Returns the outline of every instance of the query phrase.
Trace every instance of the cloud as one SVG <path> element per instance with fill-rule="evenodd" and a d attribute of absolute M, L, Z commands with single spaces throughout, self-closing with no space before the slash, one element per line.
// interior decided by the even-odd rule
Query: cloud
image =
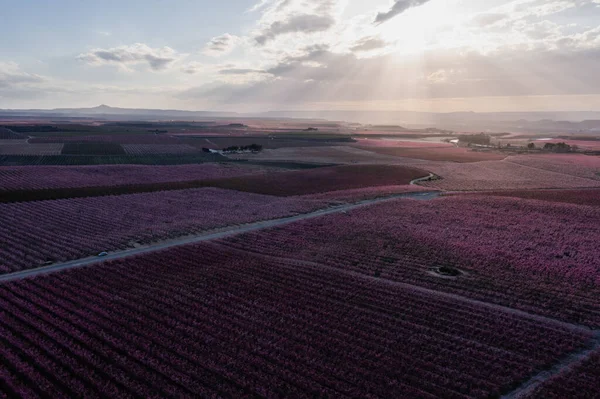
<path fill-rule="evenodd" d="M 86 53 L 80 54 L 77 59 L 93 66 L 108 65 L 116 65 L 125 70 L 129 70 L 129 66 L 144 63 L 148 65 L 152 71 L 158 71 L 164 70 L 183 57 L 170 47 L 152 48 L 142 43 L 137 43 L 127 46 L 123 46 L 107 49 L 94 49 Z"/>
<path fill-rule="evenodd" d="M 6 88 L 21 85 L 44 82 L 46 79 L 39 75 L 29 73 L 22 71 L 17 63 L 11 62 L 0 62 L 0 88 Z"/>
<path fill-rule="evenodd" d="M 412 56 L 400 57 L 396 54 L 386 54 L 368 58 L 359 58 L 352 54 L 340 54 L 325 48 L 306 49 L 304 54 L 283 59 L 279 64 L 265 69 L 266 73 L 254 80 L 218 81 L 213 84 L 187 89 L 176 96 L 189 101 L 209 100 L 219 105 L 242 106 L 249 104 L 260 104 L 265 107 L 293 107 L 305 104 L 352 102 L 363 104 L 374 101 L 402 101 L 412 99 L 424 100 L 458 98 L 541 96 L 596 95 L 600 92 L 600 81 L 596 78 L 600 52 L 599 45 L 594 48 L 571 47 L 562 49 L 526 50 L 509 46 L 490 53 L 482 53 L 468 48 L 428 51 Z M 572 39 L 581 41 L 592 40 L 592 33 Z"/>
<path fill-rule="evenodd" d="M 600 67 L 600 28 L 590 29 L 600 0 L 498 0 L 473 8 L 456 6 L 456 17 L 450 9 L 459 1 L 430 3 L 426 0 L 384 1 L 390 7 L 365 13 L 365 8 L 349 6 L 348 0 L 254 0 L 255 23 L 238 36 L 228 33 L 211 38 L 200 51 L 215 57 L 234 52 L 225 62 L 204 57 L 197 62 L 170 48 L 154 49 L 142 44 L 89 51 L 79 56 L 80 60 L 95 65 L 113 65 L 126 69 L 149 70 L 148 74 L 135 77 L 135 81 L 160 82 L 165 94 L 161 101 L 195 108 L 207 105 L 216 108 L 231 104 L 233 108 L 269 104 L 266 108 L 299 107 L 322 103 L 355 102 L 355 106 L 370 106 L 378 101 L 421 99 L 423 104 L 446 98 L 473 98 L 471 104 L 477 105 L 477 97 L 541 95 L 600 95 L 600 83 L 595 73 Z M 52 97 L 63 86 L 57 81 L 39 82 L 37 75 L 28 74 L 13 65 L 9 74 L 6 67 L 0 69 L 0 89 L 6 104 L 18 88 L 24 96 L 33 94 L 36 88 Z M 430 18 L 426 23 L 396 20 L 381 26 L 373 24 L 376 15 L 379 24 L 422 4 L 405 15 L 405 20 L 419 13 Z M 158 80 L 150 72 L 167 68 L 181 72 L 177 77 L 163 73 Z M 86 94 L 89 86 L 81 81 L 81 87 L 70 85 L 68 90 Z M 105 97 L 94 94 L 97 99 L 113 96 L 119 102 L 118 90 L 107 89 Z M 96 76 L 98 82 L 113 76 L 100 73 Z M 428 14 L 428 7 L 438 14 Z M 136 99 L 146 100 L 142 93 Z M 575 14 L 585 14 L 581 20 Z"/>
<path fill-rule="evenodd" d="M 502 13 L 482 13 L 477 15 L 473 18 L 471 22 L 475 25 L 479 27 L 486 27 L 494 24 L 503 20 L 505 20 L 509 17 L 508 14 Z"/>
<path fill-rule="evenodd" d="M 555 37 L 553 41 L 548 46 L 565 50 L 591 50 L 600 48 L 600 26 L 587 31 L 559 37 Z"/>
<path fill-rule="evenodd" d="M 537 40 L 547 41 L 554 38 L 558 37 L 561 33 L 561 26 L 553 22 L 546 20 L 539 22 L 535 23 L 523 24 L 522 32 L 532 39 Z"/>
<path fill-rule="evenodd" d="M 407 10 L 411 8 L 416 7 L 422 5 L 426 3 L 431 0 L 396 0 L 390 10 L 386 12 L 382 12 L 378 13 L 374 21 L 377 25 L 385 22 L 401 14 Z"/>
<path fill-rule="evenodd" d="M 247 10 L 247 12 L 254 12 L 264 8 L 271 0 L 260 0 L 260 1 Z"/>
<path fill-rule="evenodd" d="M 517 3 L 514 8 L 515 12 L 538 17 L 541 17 L 559 13 L 566 10 L 576 7 L 581 2 L 570 0 L 548 1 L 547 0 L 541 1 L 532 0 L 525 2 Z"/>
<path fill-rule="evenodd" d="M 333 53 L 326 45 L 312 45 L 302 49 L 302 53 L 295 56 L 289 56 L 282 59 L 275 65 L 266 69 L 266 72 L 276 77 L 283 78 L 291 78 L 301 80 L 305 80 L 309 79 L 316 80 L 329 80 L 335 76 L 339 76 L 339 69 L 329 68 L 329 66 L 339 67 L 342 59 L 348 59 L 351 66 L 352 62 L 355 57 L 349 54 L 339 54 Z"/>
<path fill-rule="evenodd" d="M 263 45 L 281 35 L 291 33 L 312 33 L 326 31 L 335 25 L 335 21 L 334 18 L 328 15 L 305 14 L 292 16 L 288 19 L 283 21 L 276 21 L 254 38 L 259 45 Z"/>
<path fill-rule="evenodd" d="M 205 69 L 205 65 L 201 63 L 197 62 L 191 62 L 182 66 L 181 71 L 187 74 L 195 74 L 204 70 Z"/>
<path fill-rule="evenodd" d="M 442 69 L 439 70 L 434 72 L 428 75 L 426 79 L 428 82 L 435 83 L 444 83 L 448 81 L 453 71 L 449 71 Z"/>
<path fill-rule="evenodd" d="M 377 37 L 366 37 L 361 39 L 354 44 L 350 49 L 353 52 L 366 52 L 370 51 L 384 48 L 388 46 L 388 43 L 382 39 Z"/>
<path fill-rule="evenodd" d="M 226 75 L 239 75 L 258 74 L 263 74 L 268 72 L 261 70 L 257 69 L 243 68 L 226 68 L 224 69 L 219 70 L 219 74 Z"/>
<path fill-rule="evenodd" d="M 230 53 L 240 42 L 240 37 L 226 33 L 225 34 L 212 38 L 206 45 L 203 52 L 205 55 L 217 57 Z"/>

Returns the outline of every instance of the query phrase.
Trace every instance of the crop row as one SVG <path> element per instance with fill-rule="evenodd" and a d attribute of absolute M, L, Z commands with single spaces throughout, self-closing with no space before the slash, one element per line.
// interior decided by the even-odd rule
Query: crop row
<path fill-rule="evenodd" d="M 105 142 L 68 142 L 63 144 L 62 155 L 125 155 L 125 151 L 119 143 Z"/>
<path fill-rule="evenodd" d="M 355 189 L 339 190 L 307 195 L 303 196 L 303 198 L 327 201 L 354 202 L 381 197 L 385 197 L 397 194 L 428 192 L 433 190 L 416 185 L 395 185 L 391 186 L 384 186 L 368 187 Z"/>
<path fill-rule="evenodd" d="M 312 194 L 340 190 L 355 189 L 367 187 L 398 185 L 408 185 L 412 180 L 422 177 L 427 176 L 427 172 L 416 168 L 394 165 L 348 165 L 342 166 L 321 168 L 285 173 L 277 173 L 252 176 L 231 178 L 218 183 L 218 187 L 269 195 L 288 196 Z"/>
<path fill-rule="evenodd" d="M 61 154 L 63 148 L 63 144 L 33 144 L 24 143 L 20 144 L 16 144 L 0 145 L 0 154 L 3 155 L 57 155 Z"/>
<path fill-rule="evenodd" d="M 177 165 L 198 164 L 208 162 L 223 162 L 227 160 L 219 154 L 197 153 L 192 154 L 157 154 L 140 156 L 132 155 L 0 155 L 0 166 L 73 166 L 96 165 Z"/>
<path fill-rule="evenodd" d="M 600 180 L 600 157 L 596 156 L 589 156 L 578 154 L 542 154 L 544 155 L 524 156 L 516 156 L 507 158 L 507 161 L 526 166 L 564 174 L 573 176 Z"/>
<path fill-rule="evenodd" d="M 447 190 L 459 190 L 463 191 L 488 190 L 526 189 L 541 188 L 565 188 L 600 187 L 600 181 L 518 164 L 513 162 L 505 161 L 491 161 L 487 162 L 467 163 L 432 163 L 424 166 L 430 171 L 443 178 L 442 179 L 429 182 L 419 183 L 424 186 Z"/>
<path fill-rule="evenodd" d="M 596 206 L 600 206 L 600 189 L 567 189 L 565 190 L 509 190 L 485 192 L 463 193 L 453 194 L 456 195 L 473 195 L 499 196 L 538 200 L 553 202 L 566 203 L 581 205 Z"/>
<path fill-rule="evenodd" d="M 31 166 L 0 167 L 0 190 L 34 190 L 43 189 L 106 186 L 173 182 L 216 179 L 260 172 L 259 168 L 209 164 L 202 164 L 198 165 L 184 165 L 162 166 L 128 165 L 85 166 L 73 167 L 49 166 Z"/>
<path fill-rule="evenodd" d="M 533 398 L 558 399 L 562 399 L 566 398 L 573 399 L 592 399 L 600 397 L 600 350 L 597 350 L 582 362 L 568 369 L 552 378 L 535 390 L 529 397 Z"/>
<path fill-rule="evenodd" d="M 242 137 L 238 136 L 204 136 L 200 135 L 199 137 L 188 137 L 182 136 L 178 137 L 179 140 L 200 150 L 203 148 L 208 148 L 217 150 L 233 146 L 248 146 L 254 144 L 263 146 L 264 149 L 271 149 L 299 147 L 332 146 L 346 144 L 348 143 L 339 139 L 326 139 L 293 137 L 289 137 L 246 136 Z"/>
<path fill-rule="evenodd" d="M 0 380 L 8 396 L 97 397 L 149 396 L 172 397 L 411 397 L 482 398 L 497 395 L 510 389 L 539 370 L 549 367 L 559 358 L 587 343 L 589 334 L 571 332 L 552 325 L 395 286 L 334 271 L 275 262 L 204 244 L 184 247 L 96 267 L 6 284 L 0 292 L 0 329 L 6 342 L 1 351 L 4 365 Z"/>
<path fill-rule="evenodd" d="M 153 134 L 131 134 L 127 135 L 121 134 L 89 135 L 52 136 L 40 137 L 33 137 L 28 141 L 32 143 L 59 143 L 82 142 L 107 142 L 123 144 L 177 144 L 180 140 L 175 137 L 167 135 L 158 135 L 151 133 Z"/>
<path fill-rule="evenodd" d="M 412 147 L 396 146 L 392 144 L 388 147 L 374 146 L 365 146 L 359 148 L 378 154 L 406 158 L 434 161 L 458 163 L 470 163 L 484 161 L 495 161 L 504 159 L 504 155 L 499 153 L 475 151 L 466 148 L 450 147 Z"/>
<path fill-rule="evenodd" d="M 357 138 L 355 145 L 362 147 L 372 147 L 395 148 L 451 148 L 455 146 L 450 143 L 431 141 L 414 141 L 397 139 L 381 138 Z"/>
<path fill-rule="evenodd" d="M 192 146 L 185 144 L 124 144 L 122 146 L 126 153 L 132 155 L 162 154 L 183 154 L 196 153 L 199 151 Z"/>
<path fill-rule="evenodd" d="M 23 140 L 27 137 L 23 135 L 6 128 L 0 127 L 0 140 Z"/>
<path fill-rule="evenodd" d="M 548 315 L 574 322 L 600 326 L 600 304 L 597 299 L 600 276 L 600 256 L 598 244 L 600 240 L 600 210 L 568 204 L 558 204 L 509 198 L 478 197 L 474 196 L 446 197 L 426 202 L 402 199 L 365 207 L 348 212 L 299 222 L 265 231 L 244 234 L 223 240 L 229 245 L 256 253 L 295 257 L 373 276 L 427 286 Z M 440 267 L 451 267 L 464 272 L 456 278 L 444 278 L 433 271 Z"/>
<path fill-rule="evenodd" d="M 138 194 L 6 204 L 0 204 L 0 274 L 40 266 L 44 264 L 69 260 L 98 254 L 103 251 L 128 248 L 133 245 L 171 238 L 214 228 L 286 216 L 313 211 L 322 206 L 322 202 L 292 198 L 282 198 L 210 188 Z"/>

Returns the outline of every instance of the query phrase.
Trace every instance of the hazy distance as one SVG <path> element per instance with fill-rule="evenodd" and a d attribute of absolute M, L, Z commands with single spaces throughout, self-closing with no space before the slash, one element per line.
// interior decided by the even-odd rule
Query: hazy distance
<path fill-rule="evenodd" d="M 600 63 L 600 0 L 372 0 L 237 0 L 219 3 L 204 1 L 174 1 L 80 2 L 65 0 L 44 4 L 1 0 L 3 18 L 0 35 L 19 39 L 0 42 L 0 109 L 40 109 L 94 107 L 101 103 L 123 108 L 153 108 L 221 112 L 257 113 L 290 111 L 335 119 L 354 119 L 399 123 L 406 118 L 396 118 L 398 111 L 443 113 L 454 112 L 559 112 L 600 111 L 600 79 L 596 78 Z M 591 119 L 583 114 L 558 114 L 556 120 Z M 390 112 L 394 117 L 370 118 Z M 540 114 L 540 120 L 551 114 Z"/>

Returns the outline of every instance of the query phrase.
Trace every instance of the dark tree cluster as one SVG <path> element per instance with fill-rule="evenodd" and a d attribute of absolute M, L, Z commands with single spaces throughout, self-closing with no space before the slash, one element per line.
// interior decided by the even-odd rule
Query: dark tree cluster
<path fill-rule="evenodd" d="M 463 135 L 459 136 L 459 142 L 464 143 L 470 144 L 485 145 L 490 145 L 491 141 L 491 136 L 488 135 L 483 133 L 479 133 L 481 134 Z"/>
<path fill-rule="evenodd" d="M 563 142 L 558 142 L 560 143 L 547 143 L 543 146 L 544 150 L 553 152 L 562 153 L 570 152 L 574 150 L 573 147 Z"/>
<path fill-rule="evenodd" d="M 242 146 L 231 146 L 223 149 L 224 152 L 243 152 L 245 151 L 258 152 L 262 151 L 263 147 L 262 145 L 256 144 L 250 144 L 252 145 Z"/>

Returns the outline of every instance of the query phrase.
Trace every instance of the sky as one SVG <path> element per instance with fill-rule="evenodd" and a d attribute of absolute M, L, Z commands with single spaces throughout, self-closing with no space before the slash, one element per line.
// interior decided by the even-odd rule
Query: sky
<path fill-rule="evenodd" d="M 0 109 L 90 107 L 102 104 L 118 107 L 254 112 L 274 110 L 400 110 L 441 112 L 469 111 L 484 112 L 523 111 L 600 111 L 600 0 L 224 0 L 0 0 Z"/>

